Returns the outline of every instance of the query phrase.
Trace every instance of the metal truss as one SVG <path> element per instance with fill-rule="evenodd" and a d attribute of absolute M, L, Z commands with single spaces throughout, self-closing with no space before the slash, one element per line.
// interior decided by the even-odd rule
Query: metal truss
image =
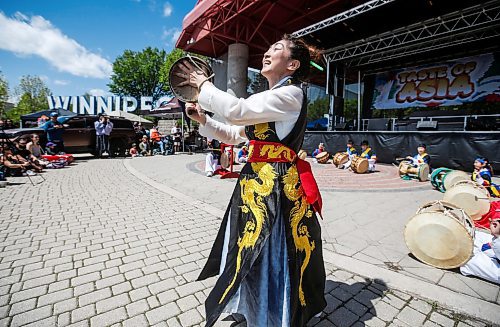
<path fill-rule="evenodd" d="M 354 58 L 365 57 L 369 58 L 366 63 L 376 60 L 374 54 L 378 54 L 378 61 L 388 59 L 387 55 L 394 51 L 393 56 L 403 56 L 409 54 L 408 50 L 414 53 L 425 51 L 424 43 L 431 43 L 434 49 L 448 46 L 466 41 L 468 37 L 471 37 L 471 32 L 483 31 L 489 28 L 493 28 L 500 23 L 500 1 L 495 0 L 483 4 L 470 7 L 461 11 L 451 13 L 391 31 L 330 49 L 325 51 L 324 57 L 330 62 L 339 61 L 353 61 Z M 445 40 L 454 40 L 454 41 L 447 45 Z"/>
<path fill-rule="evenodd" d="M 400 49 L 394 49 L 373 54 L 353 59 L 347 62 L 347 66 L 356 67 L 372 64 L 402 57 L 414 54 L 427 52 L 453 46 L 464 45 L 474 42 L 484 40 L 500 37 L 500 27 L 496 27 L 462 33 L 458 35 L 453 35 L 445 39 L 441 38 L 436 40 L 432 40 L 429 42 L 416 44 L 411 46 Z"/>
<path fill-rule="evenodd" d="M 397 0 L 372 0 L 367 2 L 348 10 L 333 16 L 322 21 L 299 30 L 292 33 L 292 37 L 301 37 L 325 28 L 346 20 L 353 17 L 384 5 L 395 1 Z"/>

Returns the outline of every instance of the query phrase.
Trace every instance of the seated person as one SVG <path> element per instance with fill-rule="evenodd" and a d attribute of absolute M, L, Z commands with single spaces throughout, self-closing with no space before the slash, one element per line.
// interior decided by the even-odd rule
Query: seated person
<path fill-rule="evenodd" d="M 24 174 L 31 176 L 36 174 L 29 169 L 32 165 L 26 161 L 22 162 L 16 157 L 18 156 L 13 155 L 12 149 L 7 146 L 3 150 L 4 155 L 3 156 L 3 163 L 2 163 L 5 168 L 6 176 L 21 176 Z"/>
<path fill-rule="evenodd" d="M 474 162 L 474 170 L 472 174 L 471 179 L 480 185 L 484 186 L 489 192 L 491 196 L 496 197 L 500 197 L 500 185 L 495 185 L 497 184 L 492 183 L 492 176 L 493 174 L 491 166 L 489 163 L 487 158 L 482 157 L 478 157 Z"/>
<path fill-rule="evenodd" d="M 375 167 L 376 159 L 377 159 L 376 154 L 371 148 L 367 140 L 363 140 L 361 144 L 362 152 L 360 155 L 360 157 L 368 159 L 369 163 L 369 167 L 368 171 L 370 172 L 374 172 L 375 171 Z"/>
<path fill-rule="evenodd" d="M 419 144 L 417 148 L 417 153 L 416 155 L 412 157 L 410 156 L 406 157 L 406 159 L 411 160 L 414 167 L 418 167 L 420 165 L 425 163 L 426 164 L 430 166 L 430 157 L 426 152 L 426 145 L 424 144 Z"/>
<path fill-rule="evenodd" d="M 49 155 L 57 155 L 58 153 L 57 146 L 56 144 L 52 142 L 48 142 L 46 145 L 45 152 Z"/>
<path fill-rule="evenodd" d="M 164 148 L 164 144 L 161 138 L 161 135 L 158 130 L 158 127 L 154 126 L 153 127 L 150 131 L 150 135 L 151 141 L 153 144 L 159 145 L 161 153 L 162 154 L 164 154 L 165 150 Z"/>
<path fill-rule="evenodd" d="M 358 155 L 357 151 L 353 144 L 354 144 L 352 140 L 350 139 L 348 139 L 346 146 L 347 144 L 346 152 L 350 157 Z"/>
<path fill-rule="evenodd" d="M 27 140 L 23 138 L 21 138 L 15 142 L 16 150 L 16 155 L 15 155 L 20 162 L 26 162 L 30 163 L 30 169 L 32 169 L 36 171 L 36 172 L 40 172 L 44 169 L 36 157 L 26 148 L 27 146 Z"/>
<path fill-rule="evenodd" d="M 319 154 L 326 151 L 324 147 L 324 143 L 319 143 L 318 148 L 313 151 L 312 156 L 314 158 Z"/>
<path fill-rule="evenodd" d="M 207 154 L 206 158 L 205 167 L 206 176 L 208 177 L 212 177 L 214 175 L 215 171 L 222 169 L 221 168 L 219 161 L 220 157 L 220 143 L 216 140 L 208 140 L 208 149 L 210 150 Z"/>
<path fill-rule="evenodd" d="M 27 150 L 31 152 L 33 156 L 40 160 L 43 157 L 41 157 L 44 153 L 44 151 L 40 144 L 40 138 L 38 134 L 32 134 L 31 137 L 31 141 L 27 143 Z"/>
<path fill-rule="evenodd" d="M 148 138 L 145 134 L 142 138 L 141 142 L 139 144 L 139 152 L 141 156 L 148 156 L 150 153 L 150 146 L 148 140 Z"/>
<path fill-rule="evenodd" d="M 131 156 L 131 157 L 135 157 L 139 156 L 139 153 L 137 149 L 137 144 L 135 143 L 133 143 L 131 149 L 130 148 L 129 152 Z"/>
<path fill-rule="evenodd" d="M 247 146 L 243 146 L 240 151 L 239 151 L 237 155 L 237 159 L 239 163 L 246 163 L 247 161 L 248 154 L 248 150 Z"/>
<path fill-rule="evenodd" d="M 500 285 L 500 218 L 493 218 L 490 222 L 490 230 L 491 234 L 481 231 L 476 231 L 474 242 L 473 256 L 464 266 L 460 267 L 460 270 L 463 275 L 473 275 L 487 280 Z"/>
<path fill-rule="evenodd" d="M 339 166 L 339 168 L 348 169 L 351 165 L 353 157 L 357 156 L 358 154 L 353 142 L 350 138 L 347 142 L 346 147 L 346 152 L 349 156 L 349 160 L 344 164 Z"/>

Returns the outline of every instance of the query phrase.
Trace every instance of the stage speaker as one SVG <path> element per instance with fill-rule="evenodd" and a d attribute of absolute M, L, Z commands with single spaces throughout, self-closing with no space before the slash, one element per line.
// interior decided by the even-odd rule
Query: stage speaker
<path fill-rule="evenodd" d="M 437 130 L 438 126 L 438 122 L 436 121 L 418 121 L 417 124 L 417 129 L 420 130 Z"/>

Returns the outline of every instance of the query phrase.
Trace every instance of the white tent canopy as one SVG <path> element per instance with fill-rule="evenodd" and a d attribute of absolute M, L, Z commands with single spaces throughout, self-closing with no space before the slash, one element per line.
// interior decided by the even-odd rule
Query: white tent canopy
<path fill-rule="evenodd" d="M 134 122 L 147 123 L 154 124 L 151 121 L 141 117 L 142 116 L 137 115 L 127 112 L 119 110 L 114 111 L 106 112 L 109 116 L 117 117 L 121 117 L 129 120 Z"/>

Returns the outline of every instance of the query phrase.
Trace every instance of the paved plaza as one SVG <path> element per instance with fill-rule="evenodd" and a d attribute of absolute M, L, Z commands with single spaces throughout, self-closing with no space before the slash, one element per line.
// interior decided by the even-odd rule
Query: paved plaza
<path fill-rule="evenodd" d="M 204 326 L 204 300 L 214 284 L 215 278 L 199 282 L 195 280 L 207 257 L 219 226 L 221 217 L 234 186 L 234 181 L 205 177 L 202 170 L 203 154 L 145 158 L 96 160 L 79 160 L 69 168 L 45 172 L 45 182 L 32 186 L 26 177 L 10 180 L 14 183 L 0 192 L 0 326 Z M 427 186 L 416 185 L 414 192 L 404 185 L 394 185 L 381 192 L 373 190 L 356 192 L 356 185 L 340 190 L 329 175 L 337 173 L 330 167 L 317 167 L 325 204 L 323 233 L 327 274 L 326 295 L 328 305 L 320 317 L 314 318 L 309 325 L 314 326 L 490 326 L 500 322 L 500 298 L 498 286 L 472 278 L 466 278 L 454 271 L 448 272 L 424 266 L 409 256 L 402 237 L 402 227 L 421 204 L 443 196 Z M 216 326 L 246 326 L 239 316 L 223 316 Z M 390 174 L 393 167 L 381 167 L 381 173 Z M 40 177 L 34 176 L 33 182 L 41 182 Z"/>

